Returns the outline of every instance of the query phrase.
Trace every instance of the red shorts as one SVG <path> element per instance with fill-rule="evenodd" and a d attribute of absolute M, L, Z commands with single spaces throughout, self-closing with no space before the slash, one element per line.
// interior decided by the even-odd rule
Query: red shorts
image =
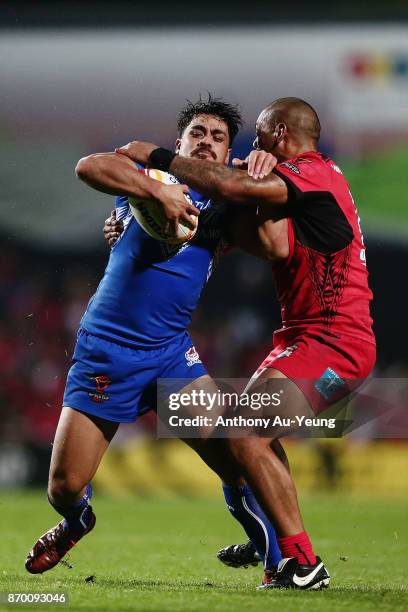
<path fill-rule="evenodd" d="M 375 344 L 356 339 L 351 336 L 343 336 L 339 339 L 331 338 L 323 339 L 319 336 L 302 333 L 285 342 L 281 337 L 272 351 L 261 364 L 257 370 L 258 375 L 264 368 L 273 368 L 279 371 L 294 382 L 301 390 L 306 397 L 313 411 L 316 415 L 346 396 L 362 384 L 374 367 L 376 358 L 376 349 Z"/>

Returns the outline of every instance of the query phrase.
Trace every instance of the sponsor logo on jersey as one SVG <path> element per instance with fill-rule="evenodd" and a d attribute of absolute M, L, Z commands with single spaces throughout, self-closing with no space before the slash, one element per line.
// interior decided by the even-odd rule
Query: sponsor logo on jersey
<path fill-rule="evenodd" d="M 207 214 L 207 219 L 211 219 L 211 217 L 217 214 L 219 214 L 219 206 L 217 203 L 210 199 L 202 201 L 198 200 L 192 203 L 201 211 L 208 211 Z M 201 222 L 201 217 L 200 220 Z"/>
<path fill-rule="evenodd" d="M 275 359 L 280 359 L 282 358 L 291 356 L 293 352 L 297 349 L 298 349 L 298 345 L 294 345 L 287 347 L 287 348 L 275 357 Z"/>
<path fill-rule="evenodd" d="M 328 367 L 317 381 L 314 386 L 317 391 L 327 400 L 330 400 L 346 383 L 332 368 Z"/>
<path fill-rule="evenodd" d="M 300 174 L 300 169 L 294 164 L 290 162 L 285 162 L 281 165 L 287 167 L 288 169 L 297 174 Z"/>
<path fill-rule="evenodd" d="M 333 162 L 331 162 L 330 165 L 333 170 L 341 175 L 343 174 L 341 170 L 338 165 L 337 165 Z"/>
<path fill-rule="evenodd" d="M 188 366 L 193 366 L 193 365 L 198 363 L 202 363 L 198 353 L 193 345 L 187 352 L 186 350 L 185 356 L 187 363 Z"/>
<path fill-rule="evenodd" d="M 95 402 L 100 403 L 109 399 L 109 396 L 104 394 L 105 389 L 111 384 L 111 379 L 106 375 L 98 375 L 91 378 L 95 383 L 96 391 L 88 393 L 89 397 Z"/>

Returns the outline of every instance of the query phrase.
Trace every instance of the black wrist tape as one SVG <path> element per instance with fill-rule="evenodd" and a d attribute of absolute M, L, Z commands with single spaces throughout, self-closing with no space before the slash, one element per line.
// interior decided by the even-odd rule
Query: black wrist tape
<path fill-rule="evenodd" d="M 176 154 L 166 149 L 160 147 L 153 150 L 149 157 L 149 166 L 153 168 L 168 172 L 171 163 Z"/>

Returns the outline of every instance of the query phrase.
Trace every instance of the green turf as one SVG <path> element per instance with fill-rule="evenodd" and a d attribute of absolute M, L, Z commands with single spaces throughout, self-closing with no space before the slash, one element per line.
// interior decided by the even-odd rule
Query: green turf
<path fill-rule="evenodd" d="M 43 494 L 22 492 L 0 495 L 1 548 L 0 553 L 0 591 L 65 591 L 69 593 L 71 610 L 202 611 L 209 612 L 280 609 L 284 611 L 301 610 L 408 610 L 407 571 L 407 547 L 408 535 L 406 505 L 404 501 L 365 500 L 326 496 L 301 499 L 305 518 L 318 553 L 323 557 L 332 575 L 332 587 L 324 592 L 256 592 L 255 587 L 261 580 L 260 569 L 236 570 L 224 567 L 215 559 L 214 552 L 222 546 L 242 540 L 240 528 L 230 517 L 221 500 L 176 499 L 168 500 L 131 498 L 127 501 L 97 497 L 94 505 L 97 515 L 97 527 L 71 553 L 72 569 L 60 566 L 42 576 L 32 576 L 26 573 L 23 564 L 27 551 L 40 534 L 55 523 L 55 514 L 48 507 Z M 89 575 L 95 575 L 94 584 L 87 584 L 84 579 Z"/>

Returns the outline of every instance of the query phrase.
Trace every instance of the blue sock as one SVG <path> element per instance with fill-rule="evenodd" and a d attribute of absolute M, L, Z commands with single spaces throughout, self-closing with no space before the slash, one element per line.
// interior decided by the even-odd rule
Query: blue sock
<path fill-rule="evenodd" d="M 76 504 L 67 507 L 57 506 L 49 499 L 50 503 L 56 511 L 64 517 L 65 521 L 65 526 L 71 531 L 79 533 L 83 532 L 88 528 L 92 514 L 89 502 L 92 497 L 92 486 L 88 482 L 84 496 Z"/>
<path fill-rule="evenodd" d="M 235 519 L 239 522 L 254 545 L 264 564 L 264 569 L 271 569 L 277 566 L 282 557 L 277 541 L 275 530 L 273 526 L 259 505 L 249 486 L 230 486 L 223 484 L 223 489 L 225 498 L 228 508 Z"/>

